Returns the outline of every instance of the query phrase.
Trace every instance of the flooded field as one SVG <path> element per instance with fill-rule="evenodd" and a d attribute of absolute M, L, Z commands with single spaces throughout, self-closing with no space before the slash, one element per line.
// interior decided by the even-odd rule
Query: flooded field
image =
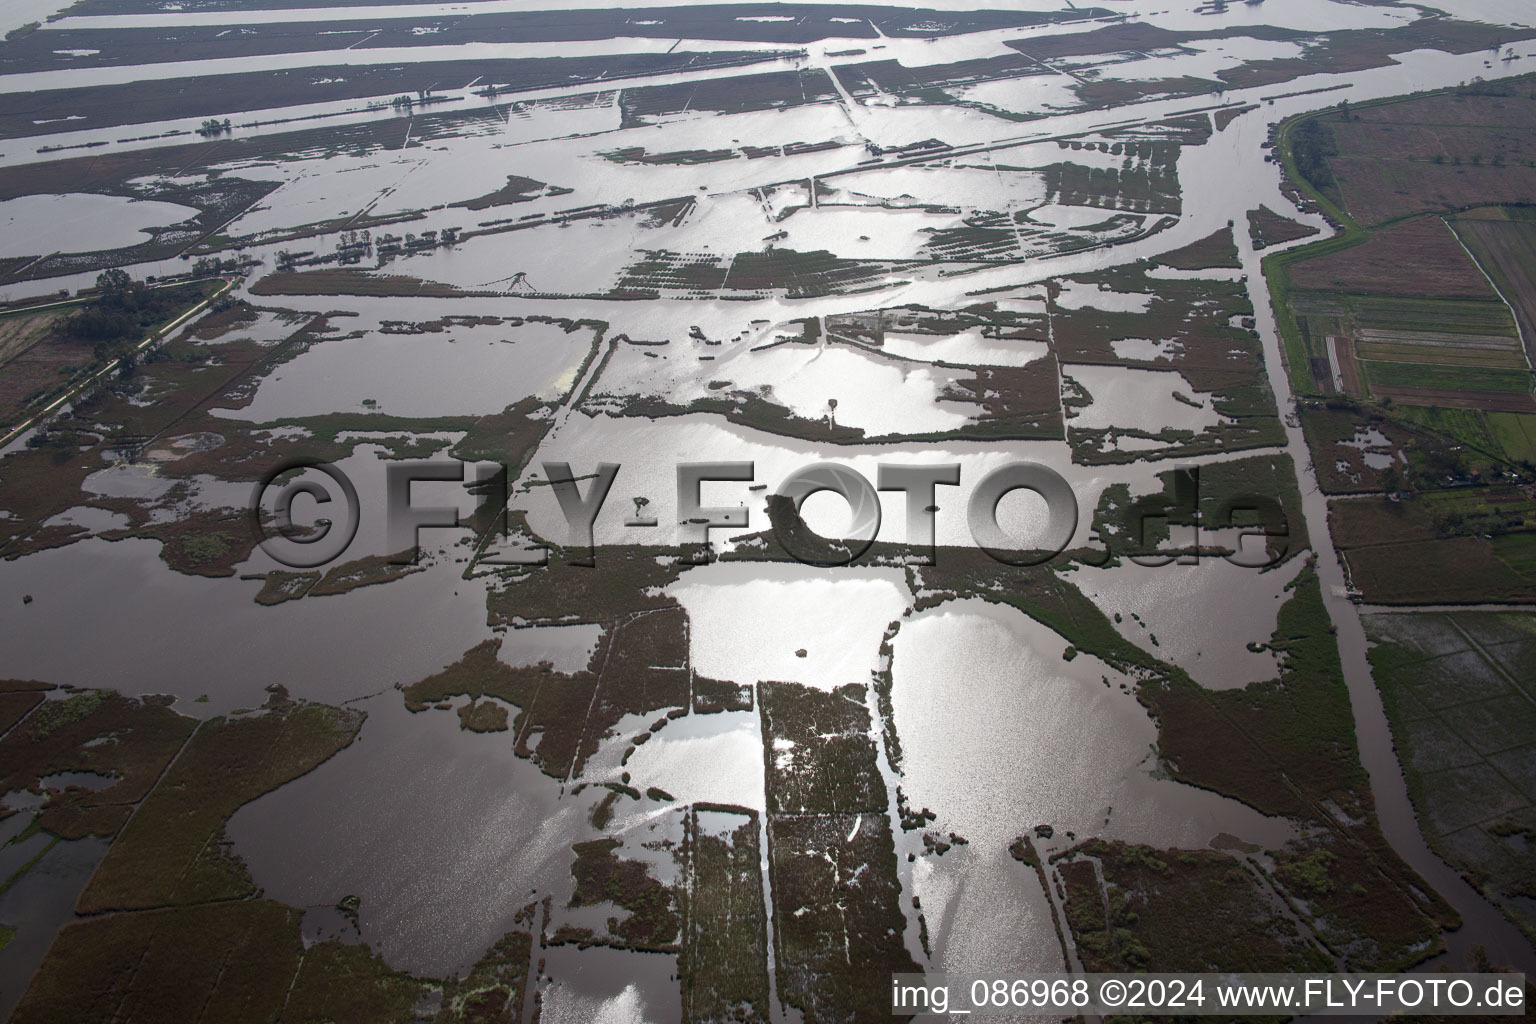
<path fill-rule="evenodd" d="M 85 194 L 24 196 L 0 202 L 0 258 L 35 255 L 48 251 L 85 252 L 103 248 L 126 248 L 143 241 L 148 229 L 176 224 L 196 214 L 193 209 L 168 203 L 132 201 L 116 197 Z"/>
<path fill-rule="evenodd" d="M 184 992 L 188 1019 L 330 1019 L 365 1000 L 374 1021 L 822 1021 L 886 1017 L 889 973 L 1209 969 L 1205 939 L 1159 926 L 1165 901 L 1222 877 L 1221 927 L 1274 940 L 1289 961 L 1361 971 L 1463 969 L 1475 945 L 1496 963 L 1536 968 L 1536 952 L 1502 913 L 1523 914 L 1524 802 L 1464 823 L 1445 816 L 1456 766 L 1431 761 L 1429 726 L 1475 735 L 1453 707 L 1415 713 L 1404 666 L 1380 694 L 1340 550 L 1365 546 L 1352 510 L 1465 470 L 1465 487 L 1502 486 L 1499 508 L 1422 514 L 1424 530 L 1486 523 L 1490 548 L 1523 565 L 1522 463 L 1433 461 L 1339 364 L 1339 346 L 1449 345 L 1313 269 L 1295 329 L 1271 275 L 1310 242 L 1360 230 L 1313 193 L 1284 127 L 1319 110 L 1342 122 L 1408 91 L 1524 102 L 1536 34 L 1514 0 L 1455 0 L 1439 12 L 1339 2 L 879 7 L 674 4 L 542 11 L 500 0 L 375 5 L 80 0 L 18 4 L 0 23 L 0 586 L 0 878 L 0 1015 L 27 1022 L 175 1016 Z M 1460 373 L 1513 372 L 1524 315 L 1476 279 L 1457 300 Z M 1474 267 L 1514 251 L 1519 215 L 1458 218 Z M 1481 619 L 1455 642 L 1501 672 L 1499 700 L 1515 700 L 1524 631 L 1483 652 Z M 1535 181 L 1515 141 L 1506 159 L 1468 164 L 1502 203 Z M 1221 969 L 1270 969 L 1272 949 L 1230 941 Z M 1497 867 L 1494 887 L 1474 891 L 1441 858 Z M 1402 616 L 1371 615 L 1369 636 L 1413 646 Z M 853 490 L 786 484 L 813 463 Z M 1488 426 L 1513 447 L 1527 426 L 1511 418 Z M 1477 770 L 1518 771 L 1490 747 Z M 240 935 L 276 951 L 258 965 Z"/>

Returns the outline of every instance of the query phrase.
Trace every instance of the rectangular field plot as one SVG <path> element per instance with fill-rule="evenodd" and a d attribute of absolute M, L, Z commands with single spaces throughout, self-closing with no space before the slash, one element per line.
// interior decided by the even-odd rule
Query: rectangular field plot
<path fill-rule="evenodd" d="M 1390 399 L 1401 404 L 1536 414 L 1536 401 L 1531 400 L 1532 376 L 1516 322 L 1505 302 L 1498 299 L 1430 299 L 1392 295 L 1309 292 L 1295 295 L 1293 305 L 1299 331 L 1314 364 L 1313 379 L 1325 392 L 1340 388 L 1352 398 Z"/>
<path fill-rule="evenodd" d="M 1372 603 L 1391 604 L 1503 601 L 1536 602 L 1536 506 L 1520 487 L 1471 487 L 1463 484 L 1443 490 L 1423 490 L 1398 502 L 1378 495 L 1333 503 L 1329 514 L 1330 525 L 1355 587 Z M 1405 472 L 1418 486 L 1444 482 L 1444 468 L 1419 463 Z"/>
<path fill-rule="evenodd" d="M 1531 665 L 1536 614 L 1525 612 L 1373 614 L 1363 620 L 1374 646 L 1369 655 L 1420 821 L 1431 846 L 1529 931 L 1536 920 L 1527 892 L 1536 869 L 1536 850 L 1528 842 L 1536 832 L 1536 693 L 1532 693 Z"/>
<path fill-rule="evenodd" d="M 1526 339 L 1536 336 L 1536 221 L 1530 220 L 1531 210 L 1517 207 L 1477 210 L 1456 221 L 1454 225 L 1461 240 L 1512 307 Z"/>
<path fill-rule="evenodd" d="M 1467 366 L 1437 365 L 1430 363 L 1377 362 L 1363 361 L 1367 380 L 1372 387 L 1449 389 L 1467 391 L 1502 391 L 1524 393 L 1529 391 L 1531 376 L 1529 370 Z"/>
<path fill-rule="evenodd" d="M 1396 343 L 1376 342 L 1357 343 L 1354 348 L 1357 358 L 1363 361 L 1377 361 L 1397 363 L 1417 363 L 1459 366 L 1501 368 L 1523 370 L 1525 366 L 1524 355 L 1516 349 L 1506 347 L 1494 348 L 1422 344 L 1404 337 Z"/>
<path fill-rule="evenodd" d="M 1510 311 L 1501 302 L 1490 300 L 1461 300 L 1413 298 L 1394 296 L 1363 295 L 1350 297 L 1348 303 L 1358 327 L 1363 330 L 1445 333 L 1461 335 L 1493 335 L 1515 337 L 1516 333 Z"/>
<path fill-rule="evenodd" d="M 1511 459 L 1522 462 L 1536 462 L 1536 417 L 1512 413 L 1495 412 L 1487 415 L 1490 430 L 1499 444 Z"/>

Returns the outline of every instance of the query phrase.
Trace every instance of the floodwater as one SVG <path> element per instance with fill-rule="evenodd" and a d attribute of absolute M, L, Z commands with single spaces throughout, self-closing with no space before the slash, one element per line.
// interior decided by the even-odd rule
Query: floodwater
<path fill-rule="evenodd" d="M 1092 397 L 1091 404 L 1078 410 L 1068 425 L 1084 429 L 1120 427 L 1156 433 L 1165 429 L 1201 432 L 1221 424 L 1224 420 L 1213 408 L 1210 395 L 1196 391 L 1179 372 L 1171 370 L 1154 370 L 1096 365 L 1071 365 L 1063 367 L 1063 374 L 1083 386 Z"/>
<path fill-rule="evenodd" d="M 1291 596 L 1286 589 L 1303 565 L 1299 556 L 1265 572 L 1210 556 L 1192 565 L 1145 566 L 1124 558 L 1115 568 L 1081 568 L 1074 582 L 1112 620 L 1124 638 L 1185 669 L 1196 682 L 1211 689 L 1230 689 L 1275 678 L 1279 671 L 1274 652 L 1250 648 L 1270 642 L 1280 606 Z"/>
<path fill-rule="evenodd" d="M 568 333 L 558 325 L 537 323 L 520 325 L 449 326 L 440 333 L 388 334 L 373 330 L 358 338 L 329 339 L 286 363 L 262 381 L 252 402 L 231 415 L 255 422 L 362 410 L 403 417 L 487 415 L 529 395 L 548 400 L 560 397 L 574 381 L 576 371 L 590 350 L 590 331 Z M 431 390 L 419 387 L 423 378 L 442 382 Z"/>
<path fill-rule="evenodd" d="M 197 215 L 197 210 L 175 204 L 85 193 L 56 195 L 31 195 L 0 201 L 0 258 L 45 255 L 56 252 L 76 253 L 133 246 L 150 240 L 149 229 L 176 225 Z"/>
<path fill-rule="evenodd" d="M 672 721 L 632 754 L 625 768 L 644 786 L 655 786 L 673 796 L 678 804 L 707 803 L 745 807 L 761 812 L 765 809 L 764 766 L 760 721 L 756 712 L 725 712 L 709 715 L 690 715 Z"/>
<path fill-rule="evenodd" d="M 906 358 L 967 365 L 1023 366 L 1048 354 L 1049 348 L 1046 342 L 1023 339 L 997 339 L 983 336 L 981 328 L 972 328 L 958 334 L 950 335 L 907 334 L 887 331 L 883 336 L 881 350 Z"/>
<path fill-rule="evenodd" d="M 526 904 L 552 894 L 569 896 L 570 843 L 587 838 L 586 801 L 561 798 L 560 785 L 514 754 L 509 734 L 462 732 L 456 714 L 434 711 L 411 714 L 395 691 L 353 704 L 369 713 L 358 740 L 310 773 L 240 809 L 231 819 L 227 830 L 267 896 L 298 906 L 335 905 L 348 895 L 360 896 L 359 922 L 363 938 L 393 966 L 429 976 L 464 972 L 514 925 L 513 917 Z"/>
<path fill-rule="evenodd" d="M 60 790 L 77 787 L 94 791 L 102 789 L 116 781 L 116 777 L 88 771 L 66 771 L 53 773 L 40 779 L 39 782 L 46 788 Z"/>
<path fill-rule="evenodd" d="M 854 469 L 874 486 L 880 464 L 960 464 L 960 485 L 937 490 L 936 537 L 940 546 L 966 547 L 972 543 L 965 512 L 971 491 L 987 475 L 1002 466 L 1022 461 L 1043 464 L 1061 474 L 1074 490 L 1078 512 L 1075 542 L 1086 541 L 1100 493 L 1111 483 L 1125 482 L 1137 493 L 1159 488 L 1153 479 L 1169 467 L 1143 462 L 1120 466 L 1073 465 L 1068 447 L 1060 441 L 977 441 L 903 442 L 838 446 L 799 441 L 729 424 L 717 415 L 697 413 L 654 420 L 577 413 L 558 425 L 545 440 L 520 482 L 511 505 L 527 511 L 530 525 L 541 537 L 565 538 L 565 521 L 549 488 L 525 485 L 544 476 L 538 466 L 545 461 L 570 461 L 575 473 L 602 461 L 620 463 L 611 498 L 594 521 L 598 544 L 677 544 L 677 466 L 683 462 L 752 461 L 758 490 L 747 482 L 704 483 L 703 505 L 748 509 L 747 529 L 711 529 L 713 542 L 768 528 L 765 498 L 793 472 L 818 461 L 832 461 Z M 1044 536 L 1044 506 L 1005 500 L 998 509 L 998 523 L 1021 543 Z M 846 504 L 830 497 L 825 505 L 808 499 L 803 511 L 808 527 L 827 537 L 841 536 L 849 518 Z M 899 491 L 880 492 L 882 515 L 879 539 L 900 542 L 905 538 L 905 496 Z M 646 496 L 659 527 L 639 528 L 625 525 L 631 496 Z M 1241 456 L 1237 453 L 1189 460 L 1193 464 Z"/>
<path fill-rule="evenodd" d="M 271 267 L 278 247 L 329 250 L 335 234 L 280 244 L 270 232 L 357 215 L 430 210 L 412 230 L 537 215 L 550 222 L 395 261 L 381 271 L 510 294 L 469 299 L 259 298 L 259 304 L 316 313 L 344 306 L 362 317 L 270 375 L 238 418 L 256 421 L 370 407 L 401 416 L 492 413 L 521 395 L 562 396 L 570 387 L 591 335 L 538 324 L 452 327 L 440 334 L 386 334 L 384 322 L 540 314 L 607 321 L 607 337 L 669 342 L 664 357 L 625 345 L 593 377 L 593 397 L 658 394 L 685 406 L 718 380 L 763 393 L 796 416 L 885 433 L 947 430 L 970 420 L 944 393 L 954 366 L 1020 366 L 1044 356 L 1042 342 L 888 333 L 881 353 L 828 344 L 752 349 L 787 322 L 915 303 L 946 309 L 986 300 L 1040 314 L 1040 281 L 1153 257 L 1206 236 L 1260 203 L 1290 212 L 1260 146 L 1272 122 L 1299 111 L 1520 70 L 1482 67 L 1484 56 L 1417 52 L 1388 68 L 1108 111 L 1081 111 L 1065 72 L 964 87 L 961 99 L 1039 118 L 1016 123 L 979 109 L 850 100 L 721 117 L 694 110 L 653 125 L 624 127 L 614 97 L 583 86 L 548 88 L 517 110 L 485 104 L 485 124 L 397 152 L 307 157 L 260 166 L 235 159 L 219 170 L 283 184 L 227 228 Z M 313 908 L 360 896 L 360 936 L 395 966 L 425 973 L 462 972 L 507 929 L 520 907 L 549 895 L 564 920 L 572 843 L 599 835 L 586 816 L 605 791 L 576 792 L 514 756 L 509 735 L 465 733 L 451 710 L 409 715 L 394 688 L 439 670 L 488 637 L 485 579 L 464 579 L 457 538 L 432 542 L 426 571 L 350 594 L 257 606 L 258 581 L 175 576 L 150 541 L 89 541 L 0 564 L 0 659 L 14 676 L 172 694 L 199 716 L 255 704 L 273 682 L 306 699 L 353 702 L 370 713 L 358 741 L 308 775 L 242 808 L 229 823 L 237 849 L 269 896 Z M 1057 848 L 1088 835 L 1194 849 L 1225 832 L 1272 849 L 1292 836 L 1292 826 L 1163 776 L 1153 724 L 1120 675 L 1013 608 L 966 599 L 917 613 L 903 572 L 734 562 L 689 569 L 669 590 L 688 612 L 694 671 L 743 684 L 785 679 L 824 689 L 871 679 L 886 628 L 899 621 L 892 672 L 902 792 L 971 844 L 900 866 L 904 897 L 920 896 L 939 967 L 950 970 L 1060 970 L 1062 957 L 1036 875 L 1006 855 L 1012 837 L 1051 823 Z M 1178 158 L 1186 206 L 1176 225 L 1106 251 L 1050 252 L 952 275 L 899 272 L 878 292 L 732 301 L 718 294 L 643 302 L 598 299 L 645 250 L 728 258 L 784 230 L 781 246 L 857 257 L 904 258 L 975 210 L 1014 214 L 1081 238 L 1107 211 L 1051 202 L 1039 168 L 1065 159 L 1103 170 L 1117 158 L 1058 146 L 1054 138 L 1332 85 L 1338 92 L 1277 98 Z M 875 480 L 878 461 L 960 462 L 963 486 L 938 491 L 940 544 L 969 544 L 960 509 L 984 472 L 1021 458 L 1053 466 L 1074 487 L 1082 541 L 1097 494 L 1114 482 L 1149 491 L 1161 466 L 1077 467 L 1061 440 L 834 445 L 797 441 L 694 413 L 652 422 L 565 407 L 521 483 L 537 481 L 544 459 L 624 464 L 597 531 L 601 543 L 672 544 L 678 461 L 751 460 L 769 488 L 806 462 L 835 459 Z M 1263 649 L 1300 559 L 1265 574 L 1210 559 L 1195 567 L 1080 569 L 1071 579 L 1132 640 L 1217 690 L 1273 678 L 1276 659 Z M 763 808 L 762 736 L 755 711 L 670 721 L 620 767 L 623 748 L 650 717 L 619 723 L 581 781 L 616 781 L 621 771 L 676 798 L 622 805 L 610 826 L 627 844 L 672 828 L 678 805 L 699 800 Z M 1357 610 L 1330 600 L 1377 808 L 1389 841 L 1468 921 L 1452 947 L 1485 941 L 1495 959 L 1533 967 L 1529 944 L 1423 846 L 1369 673 Z M 680 1016 L 674 957 L 564 947 L 548 951 L 543 1012 L 550 1021 L 672 1020 Z M 76 196 L 11 200 L 0 256 L 130 245 L 192 214 L 181 206 Z M 1073 423 L 1086 427 L 1205 430 L 1220 418 L 1174 371 L 1068 367 L 1095 399 Z M 55 922 L 64 921 L 101 845 L 61 844 L 0 901 L 0 920 L 38 922 L 0 956 L 0 992 L 30 975 Z M 1135 0 L 1122 9 L 1163 27 L 1389 27 L 1410 16 L 1397 9 L 1309 0 L 1198 13 Z M 1295 52 L 1290 44 L 1236 40 L 1103 66 L 1104 78 L 1174 77 Z M 586 624 L 501 631 L 503 661 L 575 671 L 590 664 L 601 627 Z M 464 4 L 291 12 L 170 12 L 103 24 L 203 24 L 465 14 Z M 943 39 L 859 40 L 908 67 L 999 52 L 1016 31 Z M 610 158 L 620 148 L 658 152 L 835 141 L 819 153 L 696 164 L 639 164 Z M 859 167 L 868 149 L 930 140 L 1008 146 L 927 165 Z M 562 210 L 696 197 L 693 213 L 663 227 L 640 211 L 562 226 Z M 1055 300 L 1062 307 L 1144 312 L 1152 296 L 1068 281 Z M 160 499 L 165 481 L 143 467 L 119 466 L 92 476 L 88 493 Z M 441 206 L 498 190 L 514 173 L 573 191 L 477 211 Z M 1343 581 L 1310 473 L 1301 485 L 1325 594 Z M 364 64 L 476 56 L 483 49 L 424 47 L 288 58 Z M 1281 364 L 1256 258 L 1241 228 L 1236 234 L 1270 368 Z M 382 492 L 381 448 L 366 442 L 343 464 L 371 510 Z M 0 91 L 143 76 L 132 68 L 0 77 Z M 265 112 L 345 124 L 386 117 L 360 101 Z M 538 533 L 562 540 L 564 524 L 546 487 L 516 496 Z M 751 508 L 753 530 L 766 527 L 762 490 L 708 483 L 704 503 Z M 132 127 L 51 135 L 51 144 L 110 143 L 110 154 L 162 143 L 118 142 Z M 1003 526 L 1020 537 L 1039 526 L 1039 508 L 1016 494 L 1001 506 Z M 811 527 L 836 536 L 847 509 L 822 495 L 805 505 Z M 1451 11 L 1528 18 L 1519 0 L 1451 0 Z M 349 557 L 386 551 L 382 519 L 367 512 Z M 1173 354 L 1166 339 L 1116 341 L 1117 356 L 1150 361 Z M 647 496 L 663 526 L 650 532 L 621 525 L 632 496 Z M 199 503 L 236 506 L 240 489 L 208 479 L 194 487 Z M 90 623 L 93 644 L 60 644 L 45 623 Z M 902 540 L 902 496 L 886 493 L 882 539 Z M 37 161 L 35 139 L 0 144 L 0 161 Z M 602 53 L 666 51 L 671 39 L 601 44 Z M 58 520 L 100 531 L 117 523 L 81 508 Z M 655 78 L 699 85 L 735 72 L 708 71 Z M 840 63 L 829 40 L 809 55 L 810 67 Z M 196 70 L 230 74 L 252 62 L 200 62 Z M 250 332 L 274 341 L 284 324 L 267 316 Z M 166 261 L 131 268 L 137 276 L 185 269 Z M 1303 439 L 1291 429 L 1285 449 L 1305 466 Z M 89 285 L 89 273 L 47 282 L 49 288 Z M 1289 389 L 1278 373 L 1270 380 L 1283 409 Z M 241 572 L 276 567 L 260 553 Z M 720 349 L 688 339 L 694 326 Z"/>
<path fill-rule="evenodd" d="M 695 672 L 706 677 L 750 684 L 762 681 L 798 682 L 824 690 L 866 681 L 877 666 L 879 641 L 887 625 L 899 617 L 913 601 L 901 569 L 835 570 L 783 564 L 718 563 L 689 570 L 668 590 L 689 613 L 691 655 Z"/>
<path fill-rule="evenodd" d="M 96 838 L 56 842 L 36 864 L 0 895 L 0 920 L 17 928 L 16 934 L 0 953 L 0 1015 L 9 1016 L 37 968 L 41 964 L 59 929 L 75 919 L 74 904 L 108 849 L 109 842 Z"/>
<path fill-rule="evenodd" d="M 4 35 L 33 22 L 42 22 L 72 5 L 72 0 L 13 0 L 5 5 L 0 16 L 0 35 Z"/>
<path fill-rule="evenodd" d="M 955 833 L 969 841 L 937 858 L 924 856 L 912 870 L 912 887 L 922 903 L 939 969 L 955 972 L 1060 972 L 1066 968 L 1036 874 L 1007 855 L 1008 844 L 1042 824 L 1053 826 L 1053 840 L 1035 840 L 1046 852 L 1094 836 L 1166 848 L 1203 848 L 1222 832 L 1274 849 L 1292 837 L 1292 826 L 1226 798 L 1160 777 L 1155 726 L 1121 674 L 1087 653 L 1065 659 L 1066 639 L 1011 608 L 970 598 L 946 603 L 903 621 L 894 641 L 892 665 L 894 720 L 902 745 L 901 785 L 912 807 L 934 811 L 933 831 Z"/>
<path fill-rule="evenodd" d="M 109 683 L 128 694 L 174 692 L 197 717 L 261 704 L 266 686 L 282 682 L 295 696 L 334 703 L 417 680 L 446 666 L 491 634 L 485 624 L 485 583 L 460 579 L 460 567 L 442 564 L 383 586 L 365 587 L 340 597 L 309 598 L 264 608 L 253 601 L 260 582 L 184 576 L 170 572 L 158 558 L 158 542 L 143 540 L 104 541 L 95 539 L 0 564 L 0 658 L 13 676 L 87 687 Z M 60 644 L 42 622 L 91 622 L 93 644 Z M 206 693 L 209 704 L 188 703 Z M 32 594 L 33 603 L 23 604 L 19 594 Z"/>
<path fill-rule="evenodd" d="M 581 950 L 566 946 L 546 950 L 548 974 L 555 979 L 542 989 L 543 997 L 541 1020 L 556 1024 L 638 1024 L 681 1019 L 681 995 L 676 980 L 676 959 L 670 956 L 625 952 L 597 947 Z"/>
<path fill-rule="evenodd" d="M 590 665 L 604 631 L 600 625 L 593 623 L 567 625 L 522 627 L 504 632 L 498 654 L 499 660 L 511 667 L 535 666 L 544 663 L 550 664 L 555 672 L 570 675 L 586 670 Z"/>
<path fill-rule="evenodd" d="M 359 933 L 390 965 L 424 976 L 462 975 L 509 930 L 522 907 L 552 897 L 555 917 L 544 926 L 550 932 L 559 921 L 600 927 L 611 909 L 594 908 L 598 915 L 565 909 L 572 893 L 571 844 L 604 835 L 587 818 L 606 790 L 590 789 L 578 794 L 514 755 L 509 733 L 465 733 L 453 713 L 407 711 L 396 693 L 389 691 L 353 704 L 369 713 L 357 741 L 308 774 L 244 806 L 231 819 L 227 831 L 268 896 L 301 907 L 332 907 L 348 896 L 359 897 Z M 559 1020 L 675 1020 L 678 995 L 675 956 L 557 946 L 539 953 L 546 961 L 546 1015 L 553 1000 Z M 652 860 L 657 878 L 673 880 L 663 868 L 671 859 L 638 845 L 673 831 L 653 815 L 626 814 L 623 800 L 606 832 L 628 839 L 622 857 Z M 682 801 L 749 795 L 717 783 L 689 788 L 680 776 L 637 757 L 630 767 L 638 786 L 673 786 Z M 689 743 L 736 716 L 712 716 L 671 726 L 641 751 L 667 743 L 685 745 L 692 771 L 700 765 L 693 755 L 718 752 L 718 744 L 701 749 Z M 761 757 L 757 757 L 757 794 L 747 803 L 761 807 Z M 610 1016 L 628 1006 L 631 1016 Z"/>
<path fill-rule="evenodd" d="M 1273 848 L 1292 834 L 1289 823 L 1267 818 L 1238 802 L 1156 776 L 1155 724 L 1127 688 L 1125 677 L 1088 653 L 1066 659 L 1067 640 L 1013 608 L 970 598 L 930 608 L 904 621 L 893 643 L 893 700 L 897 732 L 902 738 L 902 776 L 910 801 L 940 814 L 933 827 L 954 831 L 985 846 L 1003 845 L 1040 823 L 1083 836 L 1118 838 L 1164 847 L 1200 848 L 1223 831 Z"/>

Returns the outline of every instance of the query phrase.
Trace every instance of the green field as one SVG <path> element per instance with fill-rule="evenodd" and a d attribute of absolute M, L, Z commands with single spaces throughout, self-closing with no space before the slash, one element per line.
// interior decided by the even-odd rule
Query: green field
<path fill-rule="evenodd" d="M 1513 570 L 1529 578 L 1536 578 L 1536 533 L 1516 533 L 1495 537 L 1492 542 L 1495 555 Z"/>
<path fill-rule="evenodd" d="M 1362 292 L 1322 295 L 1297 292 L 1290 273 L 1300 263 L 1326 258 L 1343 269 L 1353 263 L 1372 269 L 1366 251 L 1378 228 L 1392 229 L 1446 215 L 1441 208 L 1465 209 L 1485 185 L 1492 191 L 1482 202 L 1498 202 L 1496 182 L 1467 179 L 1461 167 L 1438 169 L 1422 178 L 1424 163 L 1404 163 L 1413 172 L 1400 181 L 1394 170 L 1404 144 L 1384 143 L 1374 132 L 1378 113 L 1389 112 L 1387 133 L 1399 126 L 1391 118 L 1415 109 L 1437 125 L 1447 124 L 1442 107 L 1470 102 L 1496 114 L 1485 133 L 1468 133 L 1498 154 L 1516 135 L 1502 130 L 1508 119 L 1499 104 L 1513 102 L 1507 90 L 1493 100 L 1454 91 L 1441 95 L 1391 100 L 1294 119 L 1280 127 L 1277 152 L 1289 180 L 1339 227 L 1335 236 L 1264 259 L 1264 268 L 1284 345 L 1288 372 L 1297 394 L 1331 393 L 1327 336 L 1351 336 L 1358 342 L 1401 342 L 1397 337 L 1366 337 L 1364 333 L 1463 335 L 1510 338 L 1515 355 L 1522 356 L 1515 316 L 1503 298 L 1515 303 L 1524 324 L 1532 315 L 1525 303 L 1531 298 L 1514 278 L 1521 271 L 1527 282 L 1536 263 L 1536 240 L 1510 212 L 1515 206 L 1456 217 L 1453 228 L 1476 263 L 1504 293 L 1502 299 L 1436 299 L 1434 260 L 1428 250 L 1403 252 L 1408 295 L 1390 296 Z M 1471 372 L 1461 381 L 1422 383 L 1411 379 L 1424 371 L 1390 369 L 1389 362 L 1418 360 L 1378 349 L 1379 365 L 1361 368 L 1363 375 L 1385 386 L 1418 386 L 1485 391 L 1522 391 L 1511 378 Z M 1442 347 L 1433 361 L 1510 366 L 1510 356 L 1462 354 L 1447 358 Z M 1411 340 L 1437 342 L 1454 351 L 1453 338 Z M 1335 168 L 1334 161 L 1347 149 L 1349 160 Z M 1347 372 L 1344 387 L 1360 398 Z M 1369 123 L 1364 130 L 1351 130 L 1364 115 Z M 1422 282 L 1422 297 L 1415 297 L 1415 282 Z"/>
<path fill-rule="evenodd" d="M 1392 411 L 1392 415 L 1407 424 L 1442 436 L 1482 452 L 1502 456 L 1503 452 L 1488 426 L 1488 415 L 1478 410 L 1398 405 Z"/>
<path fill-rule="evenodd" d="M 1499 412 L 1486 414 L 1488 426 L 1494 438 L 1512 461 L 1536 463 L 1536 416 L 1525 414 Z"/>
<path fill-rule="evenodd" d="M 1516 336 L 1514 321 L 1507 306 L 1500 302 L 1440 299 L 1422 299 L 1362 295 L 1350 297 L 1356 324 L 1363 329 L 1434 332 L 1466 334 Z"/>
<path fill-rule="evenodd" d="M 1527 393 L 1531 387 L 1532 376 L 1529 370 L 1439 364 L 1362 361 L 1361 365 L 1368 381 L 1373 387 L 1410 387 L 1499 392 Z"/>
<path fill-rule="evenodd" d="M 1448 365 L 1479 366 L 1495 368 L 1522 369 L 1526 366 L 1523 354 L 1516 348 L 1496 349 L 1445 345 L 1375 342 L 1360 342 L 1355 345 L 1356 357 L 1361 360 L 1400 363 L 1424 363 Z"/>

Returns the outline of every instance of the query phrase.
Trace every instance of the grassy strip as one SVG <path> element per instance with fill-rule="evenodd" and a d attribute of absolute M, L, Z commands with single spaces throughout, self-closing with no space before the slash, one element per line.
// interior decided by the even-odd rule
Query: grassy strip
<path fill-rule="evenodd" d="M 4 895 L 9 890 L 60 841 L 59 837 L 53 835 L 43 849 L 12 873 L 0 886 L 0 896 Z M 0 943 L 2 949 L 5 943 Z"/>
<path fill-rule="evenodd" d="M 761 873 L 758 812 L 745 808 L 696 804 L 686 812 L 684 846 L 685 882 L 679 895 L 684 923 L 679 970 L 684 1021 L 769 1020 L 766 923 Z M 743 823 L 726 834 L 712 834 L 700 827 L 699 813 L 738 815 Z"/>
<path fill-rule="evenodd" d="M 1279 156 L 1285 175 L 1303 194 L 1316 203 L 1333 223 L 1340 226 L 1340 231 L 1330 238 L 1263 257 L 1261 264 L 1282 344 L 1285 367 L 1295 396 L 1317 394 L 1308 364 L 1309 355 L 1291 307 L 1290 267 L 1305 260 L 1346 250 L 1366 241 L 1370 236 L 1351 216 L 1319 191 L 1298 169 L 1293 148 L 1292 133 L 1299 124 L 1313 116 L 1315 112 L 1294 117 L 1282 123 L 1276 134 L 1275 151 Z"/>

